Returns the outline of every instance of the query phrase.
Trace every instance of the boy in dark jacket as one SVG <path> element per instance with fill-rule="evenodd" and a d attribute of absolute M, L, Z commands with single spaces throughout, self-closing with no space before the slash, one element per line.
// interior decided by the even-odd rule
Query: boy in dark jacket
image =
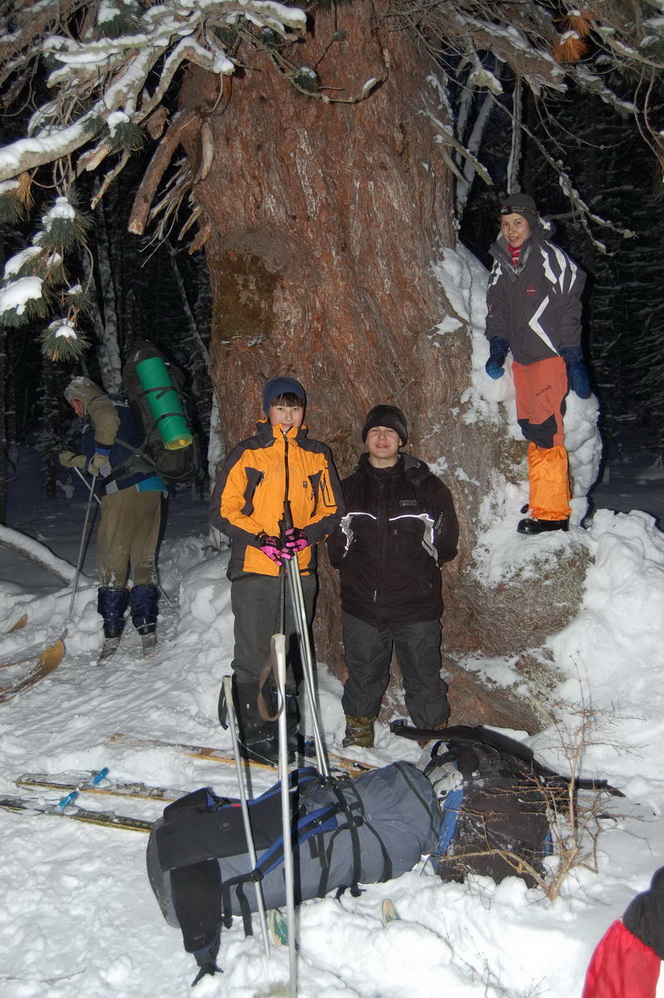
<path fill-rule="evenodd" d="M 540 219 L 533 199 L 523 193 L 509 196 L 500 209 L 501 234 L 490 250 L 494 260 L 487 291 L 486 337 L 489 341 L 490 355 L 484 369 L 493 380 L 502 377 L 507 353 L 511 350 L 518 422 L 528 443 L 529 515 L 518 523 L 517 531 L 528 536 L 554 530 L 568 530 L 570 511 L 569 471 L 563 424 L 564 400 L 570 388 L 581 398 L 590 397 L 590 385 L 581 350 L 581 297 L 586 275 L 562 249 L 550 241 L 551 224 Z"/>
<path fill-rule="evenodd" d="M 361 433 L 368 452 L 361 455 L 357 471 L 342 482 L 346 514 L 327 544 L 331 562 L 340 572 L 344 649 L 348 675 L 342 700 L 346 721 L 345 745 L 373 746 L 375 720 L 389 679 L 389 664 L 394 649 L 403 675 L 406 705 L 415 726 L 432 729 L 445 726 L 449 715 L 446 684 L 441 677 L 441 564 L 454 558 L 457 551 L 458 525 L 451 493 L 423 462 L 399 452 L 408 439 L 407 418 L 397 406 L 378 405 L 370 411 Z"/>
<path fill-rule="evenodd" d="M 166 492 L 165 483 L 149 462 L 133 449 L 141 447 L 142 439 L 127 403 L 109 396 L 86 376 L 73 378 L 65 391 L 65 397 L 79 417 L 87 422 L 82 437 L 82 454 L 64 450 L 59 456 L 60 465 L 85 470 L 101 480 L 101 518 L 97 539 L 97 566 L 101 584 L 98 593 L 98 612 L 103 616 L 105 641 L 101 661 L 117 648 L 123 630 L 125 612 L 129 606 L 133 624 L 142 636 L 144 653 L 149 656 L 155 648 L 158 605 L 155 559 L 160 530 L 162 494 Z M 126 586 L 131 565 L 133 586 L 130 591 Z"/>
<path fill-rule="evenodd" d="M 343 512 L 340 483 L 328 447 L 309 438 L 303 422 L 306 398 L 303 386 L 291 377 L 278 377 L 266 383 L 263 392 L 264 417 L 256 423 L 256 435 L 239 443 L 231 452 L 216 483 L 211 500 L 211 523 L 231 539 L 231 552 L 227 574 L 232 583 L 231 600 L 234 617 L 233 687 L 242 750 L 248 758 L 272 762 L 278 758 L 277 724 L 261 720 L 257 706 L 259 676 L 270 652 L 270 638 L 276 633 L 286 633 L 287 647 L 295 641 L 295 627 L 289 591 L 283 576 L 285 561 L 297 556 L 309 626 L 313 618 L 316 589 L 316 546 L 336 528 Z M 289 732 L 289 748 L 294 751 L 299 713 L 296 700 L 298 679 L 289 660 L 286 709 Z M 290 507 L 292 527 L 283 524 L 286 501 Z"/>

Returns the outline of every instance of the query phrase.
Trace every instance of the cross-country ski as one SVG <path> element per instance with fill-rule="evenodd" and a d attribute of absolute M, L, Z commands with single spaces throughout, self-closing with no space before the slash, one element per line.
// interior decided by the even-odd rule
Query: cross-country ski
<path fill-rule="evenodd" d="M 47 647 L 42 653 L 37 663 L 27 675 L 14 683 L 0 689 L 0 703 L 8 701 L 17 695 L 29 689 L 48 676 L 56 669 L 62 660 L 65 648 L 62 639 L 58 639 L 54 644 Z"/>
<path fill-rule="evenodd" d="M 129 816 L 121 815 L 111 811 L 96 811 L 83 808 L 75 803 L 68 803 L 65 807 L 61 807 L 59 803 L 45 801 L 41 798 L 34 798 L 4 795 L 0 797 L 0 809 L 10 811 L 45 816 L 62 818 L 95 825 L 117 829 L 136 831 L 147 833 L 151 831 L 153 822 Z"/>
<path fill-rule="evenodd" d="M 113 743 L 120 743 L 126 747 L 170 749 L 175 750 L 193 758 L 206 759 L 214 762 L 235 765 L 235 760 L 229 752 L 214 747 L 168 741 L 160 739 L 119 732 L 112 735 L 109 740 Z M 334 752 L 327 752 L 331 764 L 336 768 L 354 776 L 370 771 L 375 766 L 346 758 Z M 242 759 L 242 764 L 250 767 L 274 773 L 277 766 L 255 760 Z"/>
<path fill-rule="evenodd" d="M 21 788 L 58 791 L 64 794 L 75 792 L 82 794 L 134 798 L 159 801 L 174 801 L 185 795 L 188 791 L 160 786 L 154 786 L 138 781 L 128 781 L 105 777 L 101 782 L 93 783 L 94 772 L 82 773 L 75 772 L 58 774 L 32 773 L 23 774 L 15 781 L 17 786 Z"/>

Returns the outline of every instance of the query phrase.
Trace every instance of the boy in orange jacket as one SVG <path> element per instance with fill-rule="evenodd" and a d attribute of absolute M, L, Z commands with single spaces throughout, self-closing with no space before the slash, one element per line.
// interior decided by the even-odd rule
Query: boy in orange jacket
<path fill-rule="evenodd" d="M 211 502 L 211 523 L 228 536 L 232 544 L 227 574 L 232 583 L 231 601 L 234 617 L 233 685 L 241 748 L 246 757 L 273 763 L 278 755 L 276 723 L 262 721 L 257 709 L 258 679 L 269 654 L 271 635 L 284 632 L 288 649 L 296 640 L 290 593 L 283 577 L 287 560 L 297 556 L 309 627 L 313 619 L 317 587 L 316 546 L 336 528 L 344 511 L 341 489 L 329 449 L 323 444 L 309 438 L 303 422 L 306 402 L 306 391 L 296 379 L 280 376 L 268 382 L 262 391 L 265 416 L 256 423 L 256 434 L 237 445 L 229 455 L 215 486 Z M 296 749 L 299 717 L 297 702 L 297 663 L 289 662 L 286 701 L 290 753 Z M 292 525 L 284 523 L 286 503 L 290 510 Z"/>

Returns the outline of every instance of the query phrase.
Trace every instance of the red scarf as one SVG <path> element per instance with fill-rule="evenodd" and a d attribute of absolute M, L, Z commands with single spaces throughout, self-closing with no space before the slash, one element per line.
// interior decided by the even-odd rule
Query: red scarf
<path fill-rule="evenodd" d="M 513 247 L 508 244 L 508 251 L 510 254 L 513 266 L 517 267 L 519 260 L 522 247 Z"/>

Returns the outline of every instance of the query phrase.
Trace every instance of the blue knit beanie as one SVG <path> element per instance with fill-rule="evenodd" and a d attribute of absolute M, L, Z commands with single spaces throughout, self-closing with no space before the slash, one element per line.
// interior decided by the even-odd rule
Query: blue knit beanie
<path fill-rule="evenodd" d="M 303 387 L 296 379 L 288 377 L 280 377 L 269 380 L 265 385 L 263 389 L 263 410 L 267 414 L 275 399 L 284 394 L 292 394 L 297 396 L 301 401 L 304 406 L 306 402 L 306 393 Z"/>

